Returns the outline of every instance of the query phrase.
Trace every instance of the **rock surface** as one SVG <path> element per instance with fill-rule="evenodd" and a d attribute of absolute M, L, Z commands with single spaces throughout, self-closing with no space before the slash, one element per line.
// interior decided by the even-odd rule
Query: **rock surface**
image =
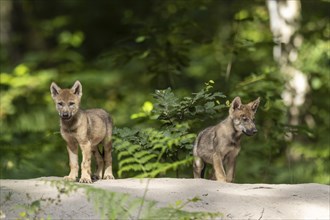
<path fill-rule="evenodd" d="M 167 207 L 174 204 L 178 201 L 186 201 L 197 196 L 200 200 L 189 203 L 183 207 L 183 210 L 191 212 L 201 211 L 222 213 L 221 219 L 297 219 L 330 219 L 330 186 L 318 184 L 298 184 L 292 185 L 282 184 L 278 185 L 272 184 L 239 184 L 219 183 L 215 181 L 200 179 L 155 178 L 156 179 L 133 179 L 101 180 L 95 182 L 89 186 L 103 189 L 110 191 L 129 194 L 134 198 L 142 197 L 145 195 L 146 200 L 151 200 L 156 201 L 158 207 Z M 27 213 L 32 204 L 37 204 L 40 209 L 34 211 L 38 217 L 57 219 L 100 219 L 101 217 L 94 207 L 93 202 L 86 198 L 84 190 L 79 190 L 73 193 L 59 197 L 59 190 L 48 182 L 51 180 L 61 180 L 61 178 L 53 177 L 25 180 L 0 180 L 1 186 L 0 215 L 1 219 L 16 219 L 27 214 L 31 218 L 33 214 L 33 210 Z"/>

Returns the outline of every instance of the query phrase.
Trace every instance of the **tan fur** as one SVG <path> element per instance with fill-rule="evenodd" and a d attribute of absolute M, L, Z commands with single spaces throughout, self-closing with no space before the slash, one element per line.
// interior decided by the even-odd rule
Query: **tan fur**
<path fill-rule="evenodd" d="M 69 175 L 64 177 L 65 180 L 74 181 L 78 178 L 79 167 L 78 162 L 78 144 L 80 147 L 82 152 L 81 175 L 79 182 L 84 183 L 92 183 L 91 168 L 91 155 L 93 154 L 96 160 L 97 166 L 96 172 L 94 173 L 93 178 L 99 179 L 103 177 L 103 179 L 114 179 L 112 171 L 112 158 L 111 153 L 112 145 L 111 140 L 113 123 L 112 125 L 112 120 L 108 113 L 102 109 L 94 109 L 84 110 L 80 109 L 80 102 L 82 94 L 82 85 L 77 80 L 71 89 L 62 89 L 53 82 L 50 87 L 52 97 L 54 101 L 60 117 L 61 134 L 67 145 L 67 150 L 69 155 L 70 165 L 70 171 Z M 98 144 L 103 144 L 103 155 L 99 152 Z M 104 168 L 104 176 L 102 175 Z"/>
<path fill-rule="evenodd" d="M 226 182 L 232 182 L 234 178 L 235 172 L 236 158 L 240 150 L 240 140 L 243 133 L 250 136 L 257 132 L 254 122 L 254 116 L 257 110 L 261 98 L 259 98 L 249 104 L 243 105 L 240 98 L 236 97 L 233 101 L 229 110 L 229 116 L 224 120 L 215 126 L 209 127 L 200 132 L 195 142 L 193 150 L 194 160 L 193 168 L 194 178 L 201 178 L 202 172 L 205 167 L 205 163 L 212 164 L 214 172 L 214 178 L 219 181 Z"/>

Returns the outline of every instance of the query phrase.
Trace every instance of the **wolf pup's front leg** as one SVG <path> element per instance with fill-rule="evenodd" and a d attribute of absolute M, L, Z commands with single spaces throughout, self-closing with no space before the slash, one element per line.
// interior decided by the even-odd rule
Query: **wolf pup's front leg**
<path fill-rule="evenodd" d="M 70 181 L 76 181 L 78 177 L 79 168 L 78 159 L 78 145 L 76 144 L 70 144 L 68 142 L 67 149 L 69 155 L 70 167 L 70 171 L 69 175 L 64 177 L 65 180 Z"/>
<path fill-rule="evenodd" d="M 222 161 L 221 157 L 222 156 L 214 152 L 213 157 L 213 167 L 216 180 L 220 182 L 226 182 L 226 176 Z"/>
<path fill-rule="evenodd" d="M 239 149 L 235 149 L 237 150 L 234 150 L 227 155 L 227 159 L 226 164 L 227 172 L 226 181 L 228 182 L 232 182 L 234 180 L 235 176 L 236 160 L 237 157 L 239 153 Z"/>
<path fill-rule="evenodd" d="M 89 143 L 85 143 L 87 144 L 81 144 L 82 154 L 81 172 L 81 177 L 79 181 L 81 183 L 92 183 L 91 174 L 91 153 L 92 155 L 91 148 L 91 144 Z"/>

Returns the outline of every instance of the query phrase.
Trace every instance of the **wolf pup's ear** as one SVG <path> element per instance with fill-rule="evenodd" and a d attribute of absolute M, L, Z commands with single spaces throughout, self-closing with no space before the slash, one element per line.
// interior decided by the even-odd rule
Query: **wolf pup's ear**
<path fill-rule="evenodd" d="M 260 97 L 257 98 L 257 99 L 252 102 L 251 102 L 248 104 L 252 110 L 256 113 L 258 107 L 260 102 Z"/>
<path fill-rule="evenodd" d="M 81 83 L 77 80 L 72 87 L 71 90 L 73 93 L 74 94 L 80 97 L 82 96 L 82 87 Z"/>
<path fill-rule="evenodd" d="M 231 107 L 233 110 L 239 109 L 242 105 L 242 103 L 240 97 L 236 97 L 232 102 Z"/>
<path fill-rule="evenodd" d="M 50 88 L 52 98 L 54 98 L 60 93 L 61 89 L 56 83 L 52 82 Z"/>

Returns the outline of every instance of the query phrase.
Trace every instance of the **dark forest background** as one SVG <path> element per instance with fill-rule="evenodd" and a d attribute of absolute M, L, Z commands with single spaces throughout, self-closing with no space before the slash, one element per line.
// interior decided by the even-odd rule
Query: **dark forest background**
<path fill-rule="evenodd" d="M 71 87 L 76 79 L 83 84 L 82 108 L 103 108 L 111 113 L 115 124 L 113 156 L 115 178 L 137 177 L 169 177 L 192 178 L 192 145 L 197 133 L 204 128 L 217 123 L 226 117 L 231 100 L 238 95 L 246 103 L 261 96 L 261 102 L 256 117 L 256 122 L 259 133 L 253 137 L 243 137 L 242 149 L 238 159 L 236 181 L 240 183 L 294 183 L 313 182 L 330 184 L 330 116 L 329 80 L 330 76 L 330 45 L 329 0 L 309 0 L 295 1 L 298 8 L 289 8 L 293 0 L 274 1 L 281 10 L 288 9 L 288 15 L 282 14 L 283 25 L 279 25 L 279 32 L 271 28 L 271 6 L 264 0 L 249 1 L 237 0 L 112 0 L 105 1 L 65 0 L 48 1 L 37 0 L 0 0 L 1 6 L 0 88 L 1 152 L 1 178 L 23 179 L 44 176 L 63 176 L 69 173 L 68 158 L 64 141 L 59 134 L 59 120 L 49 89 L 52 80 L 62 87 Z M 285 33 L 286 24 L 292 31 L 287 42 L 280 33 Z"/>

